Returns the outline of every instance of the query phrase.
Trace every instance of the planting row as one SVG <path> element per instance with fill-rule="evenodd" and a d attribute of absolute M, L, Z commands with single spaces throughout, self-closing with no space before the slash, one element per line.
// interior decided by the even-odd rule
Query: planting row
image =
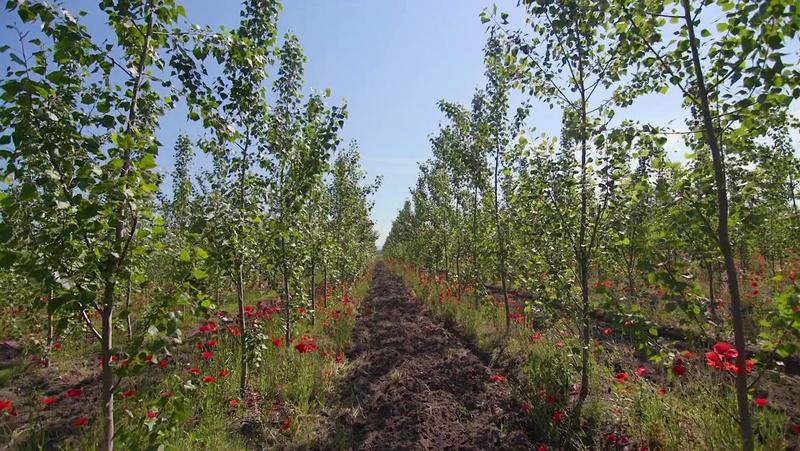
<path fill-rule="evenodd" d="M 749 450 L 764 443 L 764 434 L 753 420 L 753 402 L 763 378 L 748 371 L 748 349 L 760 349 L 780 360 L 793 361 L 800 350 L 800 265 L 796 247 L 800 234 L 796 184 L 800 170 L 794 135 L 798 130 L 796 107 L 800 91 L 799 59 L 793 50 L 800 25 L 793 2 L 710 1 L 558 2 L 527 0 L 511 11 L 487 10 L 480 15 L 489 30 L 485 50 L 485 86 L 477 90 L 469 106 L 443 101 L 438 104 L 445 118 L 431 141 L 433 157 L 423 165 L 409 201 L 398 214 L 384 248 L 385 255 L 443 277 L 460 300 L 471 286 L 479 291 L 469 297 L 476 313 L 485 306 L 485 285 L 496 286 L 503 301 L 505 329 L 535 309 L 564 320 L 580 338 L 575 406 L 585 407 L 594 388 L 592 351 L 599 316 L 641 326 L 637 340 L 655 363 L 670 357 L 647 343 L 657 341 L 658 324 L 689 332 L 705 342 L 725 342 L 734 347 L 722 367 L 733 368 L 731 384 L 736 389 L 722 398 L 734 406 L 728 417 L 740 440 L 734 445 Z M 684 126 L 647 123 L 659 120 L 631 109 L 671 91 L 682 99 Z M 562 117 L 560 138 L 533 133 L 538 120 L 554 113 Z M 512 311 L 512 289 L 531 294 L 521 311 Z M 684 155 L 672 156 L 677 142 L 688 151 Z"/>
<path fill-rule="evenodd" d="M 130 448 L 156 448 L 175 439 L 176 423 L 189 418 L 200 422 L 196 434 L 215 434 L 202 430 L 206 420 L 194 410 L 226 397 L 225 408 L 277 399 L 282 387 L 296 387 L 295 375 L 307 391 L 319 385 L 317 369 L 329 366 L 341 343 L 334 348 L 316 341 L 333 312 L 316 302 L 335 285 L 337 303 L 365 271 L 374 254 L 376 234 L 369 216 L 379 180 L 367 182 L 355 143 L 342 149 L 340 132 L 348 113 L 345 105 L 330 105 L 328 91 L 306 93 L 303 84 L 305 57 L 295 35 L 278 36 L 279 1 L 244 0 L 239 24 L 231 29 L 190 24 L 184 8 L 171 0 L 122 1 L 103 1 L 87 14 L 103 16 L 104 31 L 90 34 L 80 13 L 43 1 L 9 1 L 5 10 L 16 19 L 0 48 L 10 61 L 1 86 L 0 151 L 3 182 L 0 194 L 0 280 L 3 313 L 0 326 L 10 356 L 2 378 L 3 385 L 43 399 L 48 412 L 71 406 L 61 430 L 45 434 L 44 446 L 73 429 L 97 425 L 99 448 L 112 450 L 117 434 Z M 3 399 L 0 423 L 4 435 L 21 444 L 40 427 L 36 400 Z M 175 147 L 171 194 L 157 164 L 166 116 L 182 117 L 194 134 L 180 136 Z M 145 438 L 126 418 L 141 418 L 132 400 L 141 389 L 141 378 L 169 395 L 147 405 Z M 21 354 L 48 368 L 37 387 L 27 387 L 30 368 L 18 362 Z M 298 361 L 299 354 L 318 353 L 317 347 L 330 354 L 311 371 Z M 247 301 L 264 295 L 281 300 L 267 308 Z M 212 395 L 198 399 L 177 396 L 189 389 Z M 193 358 L 185 358 L 188 343 L 199 347 Z M 266 366 L 286 373 L 264 375 Z M 288 350 L 274 357 L 280 343 Z M 192 167 L 198 150 L 201 164 Z M 189 325 L 204 322 L 199 332 Z M 215 349 L 225 345 L 224 358 Z"/>

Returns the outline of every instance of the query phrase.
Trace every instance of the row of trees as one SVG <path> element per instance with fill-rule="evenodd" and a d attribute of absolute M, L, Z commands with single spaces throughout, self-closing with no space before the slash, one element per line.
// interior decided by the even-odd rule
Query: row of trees
<path fill-rule="evenodd" d="M 420 179 L 394 223 L 384 248 L 385 254 L 446 275 L 457 284 L 459 295 L 467 284 L 481 291 L 486 283 L 500 283 L 508 316 L 507 285 L 527 290 L 546 305 L 571 307 L 582 344 L 579 406 L 588 397 L 593 281 L 612 279 L 627 286 L 627 297 L 606 307 L 630 312 L 635 300 L 648 298 L 648 290 L 658 284 L 668 301 L 715 334 L 732 334 L 739 353 L 736 365 L 745 369 L 746 349 L 761 331 L 762 344 L 786 355 L 796 352 L 800 337 L 800 300 L 794 284 L 769 307 L 769 319 L 755 317 L 755 300 L 743 301 L 739 280 L 761 257 L 773 271 L 789 270 L 800 234 L 796 181 L 800 174 L 800 161 L 790 135 L 799 126 L 789 109 L 800 95 L 800 73 L 796 56 L 790 53 L 800 27 L 796 6 L 792 2 L 706 1 L 566 1 L 523 0 L 525 26 L 513 30 L 507 13 L 483 12 L 490 34 L 485 50 L 486 87 L 477 91 L 470 107 L 440 102 L 446 121 L 431 141 L 434 158 L 421 166 Z M 664 93 L 675 88 L 682 94 L 686 128 L 677 130 L 614 117 L 642 96 Z M 532 109 L 527 100 L 514 108 L 508 98 L 514 89 L 563 115 L 561 140 L 529 137 L 528 118 L 548 112 Z M 753 449 L 746 371 L 736 373 L 736 390 L 744 448 Z M 664 148 L 670 137 L 682 139 L 690 151 L 684 160 L 671 160 Z M 728 300 L 727 328 L 713 306 L 719 297 Z"/>
<path fill-rule="evenodd" d="M 245 319 L 245 293 L 266 284 L 283 295 L 286 339 L 292 339 L 294 305 L 313 309 L 320 280 L 343 284 L 352 283 L 372 258 L 376 236 L 370 218 L 371 196 L 380 181 L 368 183 L 355 146 L 337 152 L 347 107 L 328 104 L 329 92 L 303 95 L 303 52 L 295 36 L 289 34 L 278 40 L 277 22 L 280 5 L 276 0 L 244 0 L 239 26 L 230 31 L 183 24 L 184 8 L 171 0 L 102 1 L 96 13 L 104 14 L 112 39 L 100 42 L 70 11 L 43 1 L 10 1 L 6 8 L 21 19 L 12 40 L 2 47 L 11 64 L 2 82 L 0 150 L 4 180 L 0 194 L 0 255 L 7 289 L 44 298 L 50 327 L 48 349 L 54 333 L 80 321 L 101 344 L 104 450 L 114 448 L 114 396 L 120 377 L 136 370 L 135 363 L 122 369 L 110 364 L 113 356 L 164 352 L 171 343 L 180 343 L 178 310 L 207 315 L 234 289 L 238 301 L 241 356 L 241 392 L 247 391 L 249 366 L 258 359 L 258 335 L 249 333 Z M 181 135 L 176 146 L 172 198 L 161 192 L 162 174 L 157 166 L 159 121 L 181 102 L 203 131 L 196 139 Z M 195 148 L 210 156 L 211 167 L 196 172 L 191 169 Z M 132 292 L 145 287 L 148 297 L 138 310 L 131 305 Z M 130 339 L 122 345 L 112 335 L 122 321 Z M 91 319 L 100 315 L 99 328 Z"/>

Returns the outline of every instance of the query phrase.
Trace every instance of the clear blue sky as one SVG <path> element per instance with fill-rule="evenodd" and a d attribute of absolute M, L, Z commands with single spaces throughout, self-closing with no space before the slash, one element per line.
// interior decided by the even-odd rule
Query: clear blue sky
<path fill-rule="evenodd" d="M 285 0 L 279 26 L 282 32 L 291 31 L 298 36 L 308 58 L 306 69 L 307 88 L 332 89 L 333 99 L 346 99 L 351 113 L 343 132 L 345 141 L 358 140 L 363 165 L 371 176 L 383 175 L 383 184 L 376 196 L 373 216 L 380 234 L 378 245 L 382 245 L 394 218 L 416 181 L 417 164 L 431 157 L 428 137 L 435 132 L 441 119 L 435 103 L 441 98 L 468 104 L 475 88 L 481 85 L 483 73 L 482 50 L 486 37 L 486 28 L 479 20 L 480 10 L 493 4 L 487 0 Z M 672 91 L 666 95 L 651 95 L 640 100 L 618 117 L 643 119 L 655 124 L 681 127 L 683 114 L 678 93 Z M 179 0 L 186 8 L 188 21 L 217 28 L 221 25 L 231 28 L 238 24 L 240 5 L 236 0 Z M 160 140 L 164 144 L 158 161 L 167 175 L 173 169 L 172 147 L 179 132 L 185 129 L 195 138 L 202 132 L 197 125 L 186 121 L 183 108 L 169 114 L 162 122 Z M 84 19 L 95 37 L 107 36 L 102 17 L 96 11 L 96 1 L 65 1 L 65 6 L 72 11 L 87 9 L 91 14 Z M 560 112 L 536 107 L 530 121 L 538 133 L 559 134 Z M 677 138 L 669 143 L 675 155 L 680 158 L 682 145 Z M 18 19 L 3 12 L 0 27 Z M 499 2 L 513 12 L 515 2 Z M 6 58 L 2 57 L 0 62 L 5 68 Z"/>

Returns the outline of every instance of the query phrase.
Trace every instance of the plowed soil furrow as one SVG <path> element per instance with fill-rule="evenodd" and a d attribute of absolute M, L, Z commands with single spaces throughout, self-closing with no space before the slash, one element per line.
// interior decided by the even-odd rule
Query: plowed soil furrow
<path fill-rule="evenodd" d="M 511 399 L 511 391 L 506 382 L 491 382 L 492 371 L 455 336 L 432 320 L 417 301 L 413 300 L 401 280 L 380 263 L 376 269 L 370 292 L 361 306 L 348 356 L 352 367 L 342 389 L 343 411 L 339 417 L 338 442 L 336 446 L 361 450 L 394 449 L 530 449 L 531 445 L 523 433 L 514 430 L 521 419 L 520 405 Z"/>

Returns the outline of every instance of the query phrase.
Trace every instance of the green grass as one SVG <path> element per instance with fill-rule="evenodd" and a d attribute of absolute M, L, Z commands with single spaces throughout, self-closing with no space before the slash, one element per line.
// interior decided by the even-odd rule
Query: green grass
<path fill-rule="evenodd" d="M 665 377 L 666 394 L 659 394 L 660 386 L 633 374 L 637 364 L 632 349 L 622 345 L 593 347 L 590 365 L 590 396 L 578 412 L 574 384 L 579 381 L 580 344 L 574 334 L 561 335 L 558 331 L 569 331 L 569 320 L 555 320 L 548 324 L 537 324 L 537 331 L 542 331 L 542 338 L 537 341 L 531 339 L 532 329 L 513 327 L 509 334 L 505 334 L 502 309 L 489 302 L 482 302 L 479 309 L 474 309 L 474 298 L 466 295 L 459 304 L 453 300 L 440 301 L 439 294 L 447 289 L 443 284 L 437 284 L 402 265 L 393 265 L 392 269 L 401 275 L 416 295 L 428 305 L 434 315 L 457 324 L 465 331 L 465 336 L 486 354 L 501 362 L 522 361 L 512 369 L 513 386 L 518 397 L 529 404 L 527 433 L 551 445 L 575 449 L 614 449 L 623 436 L 628 443 L 653 449 L 741 449 L 741 444 L 736 415 L 736 403 L 730 376 L 709 371 L 700 357 L 689 363 L 690 371 L 687 376 L 679 378 L 666 371 L 667 363 L 660 371 Z M 758 449 L 775 450 L 800 445 L 796 436 L 788 435 L 784 427 L 790 419 L 774 408 L 753 408 Z M 614 376 L 617 370 L 627 371 L 631 376 L 626 384 L 617 383 Z M 552 421 L 555 409 L 567 413 L 567 419 L 560 423 Z M 613 447 L 605 436 L 612 432 L 618 441 Z M 557 342 L 564 342 L 562 347 L 555 346 Z"/>
<path fill-rule="evenodd" d="M 346 367 L 346 362 L 336 363 L 336 355 L 343 353 L 349 343 L 355 321 L 357 303 L 366 295 L 370 277 L 366 275 L 350 289 L 351 304 L 344 306 L 340 299 L 329 298 L 327 308 L 318 307 L 314 325 L 308 316 L 295 321 L 293 335 L 296 341 L 303 335 L 314 336 L 318 349 L 303 355 L 294 348 L 297 341 L 276 348 L 271 339 L 284 336 L 283 314 L 275 314 L 271 321 L 262 320 L 250 328 L 251 344 L 260 350 L 250 364 L 250 406 L 239 395 L 239 365 L 241 354 L 238 340 L 220 326 L 218 334 L 192 337 L 171 350 L 176 361 L 163 371 L 149 365 L 144 373 L 124 380 L 115 398 L 117 429 L 116 446 L 121 449 L 155 449 L 161 444 L 166 449 L 244 450 L 260 446 L 281 447 L 289 444 L 310 446 L 324 432 L 320 412 L 325 407 L 328 396 Z M 80 332 L 59 337 L 65 346 L 53 356 L 53 364 L 60 371 L 81 368 L 96 371 L 93 364 L 97 349 L 93 342 Z M 60 445 L 68 449 L 95 449 L 100 437 L 101 423 L 93 408 L 88 414 L 91 421 L 81 434 Z M 43 431 L 30 428 L 18 432 L 14 442 L 26 449 L 41 449 L 44 443 Z M 193 345 L 215 337 L 219 343 L 210 362 L 203 361 Z M 25 368 L 12 367 L 0 371 L 0 383 L 8 383 Z M 185 315 L 181 320 L 184 331 L 196 328 L 203 319 Z M 274 293 L 248 293 L 249 305 Z M 235 298 L 221 307 L 230 313 L 236 310 Z M 201 376 L 193 376 L 186 370 L 195 366 L 201 369 Z M 135 389 L 136 396 L 123 400 L 122 393 Z M 201 378 L 211 374 L 217 379 L 212 383 L 204 383 Z M 124 340 L 124 330 L 119 330 L 117 336 L 120 343 Z M 219 370 L 230 370 L 230 375 L 219 377 Z M 148 411 L 159 412 L 156 418 L 147 418 Z M 237 408 L 231 408 L 231 399 L 240 402 Z M 162 397 L 165 392 L 174 393 L 170 398 Z M 281 426 L 286 419 L 291 425 L 287 428 Z M 338 309 L 343 314 L 333 315 Z"/>

